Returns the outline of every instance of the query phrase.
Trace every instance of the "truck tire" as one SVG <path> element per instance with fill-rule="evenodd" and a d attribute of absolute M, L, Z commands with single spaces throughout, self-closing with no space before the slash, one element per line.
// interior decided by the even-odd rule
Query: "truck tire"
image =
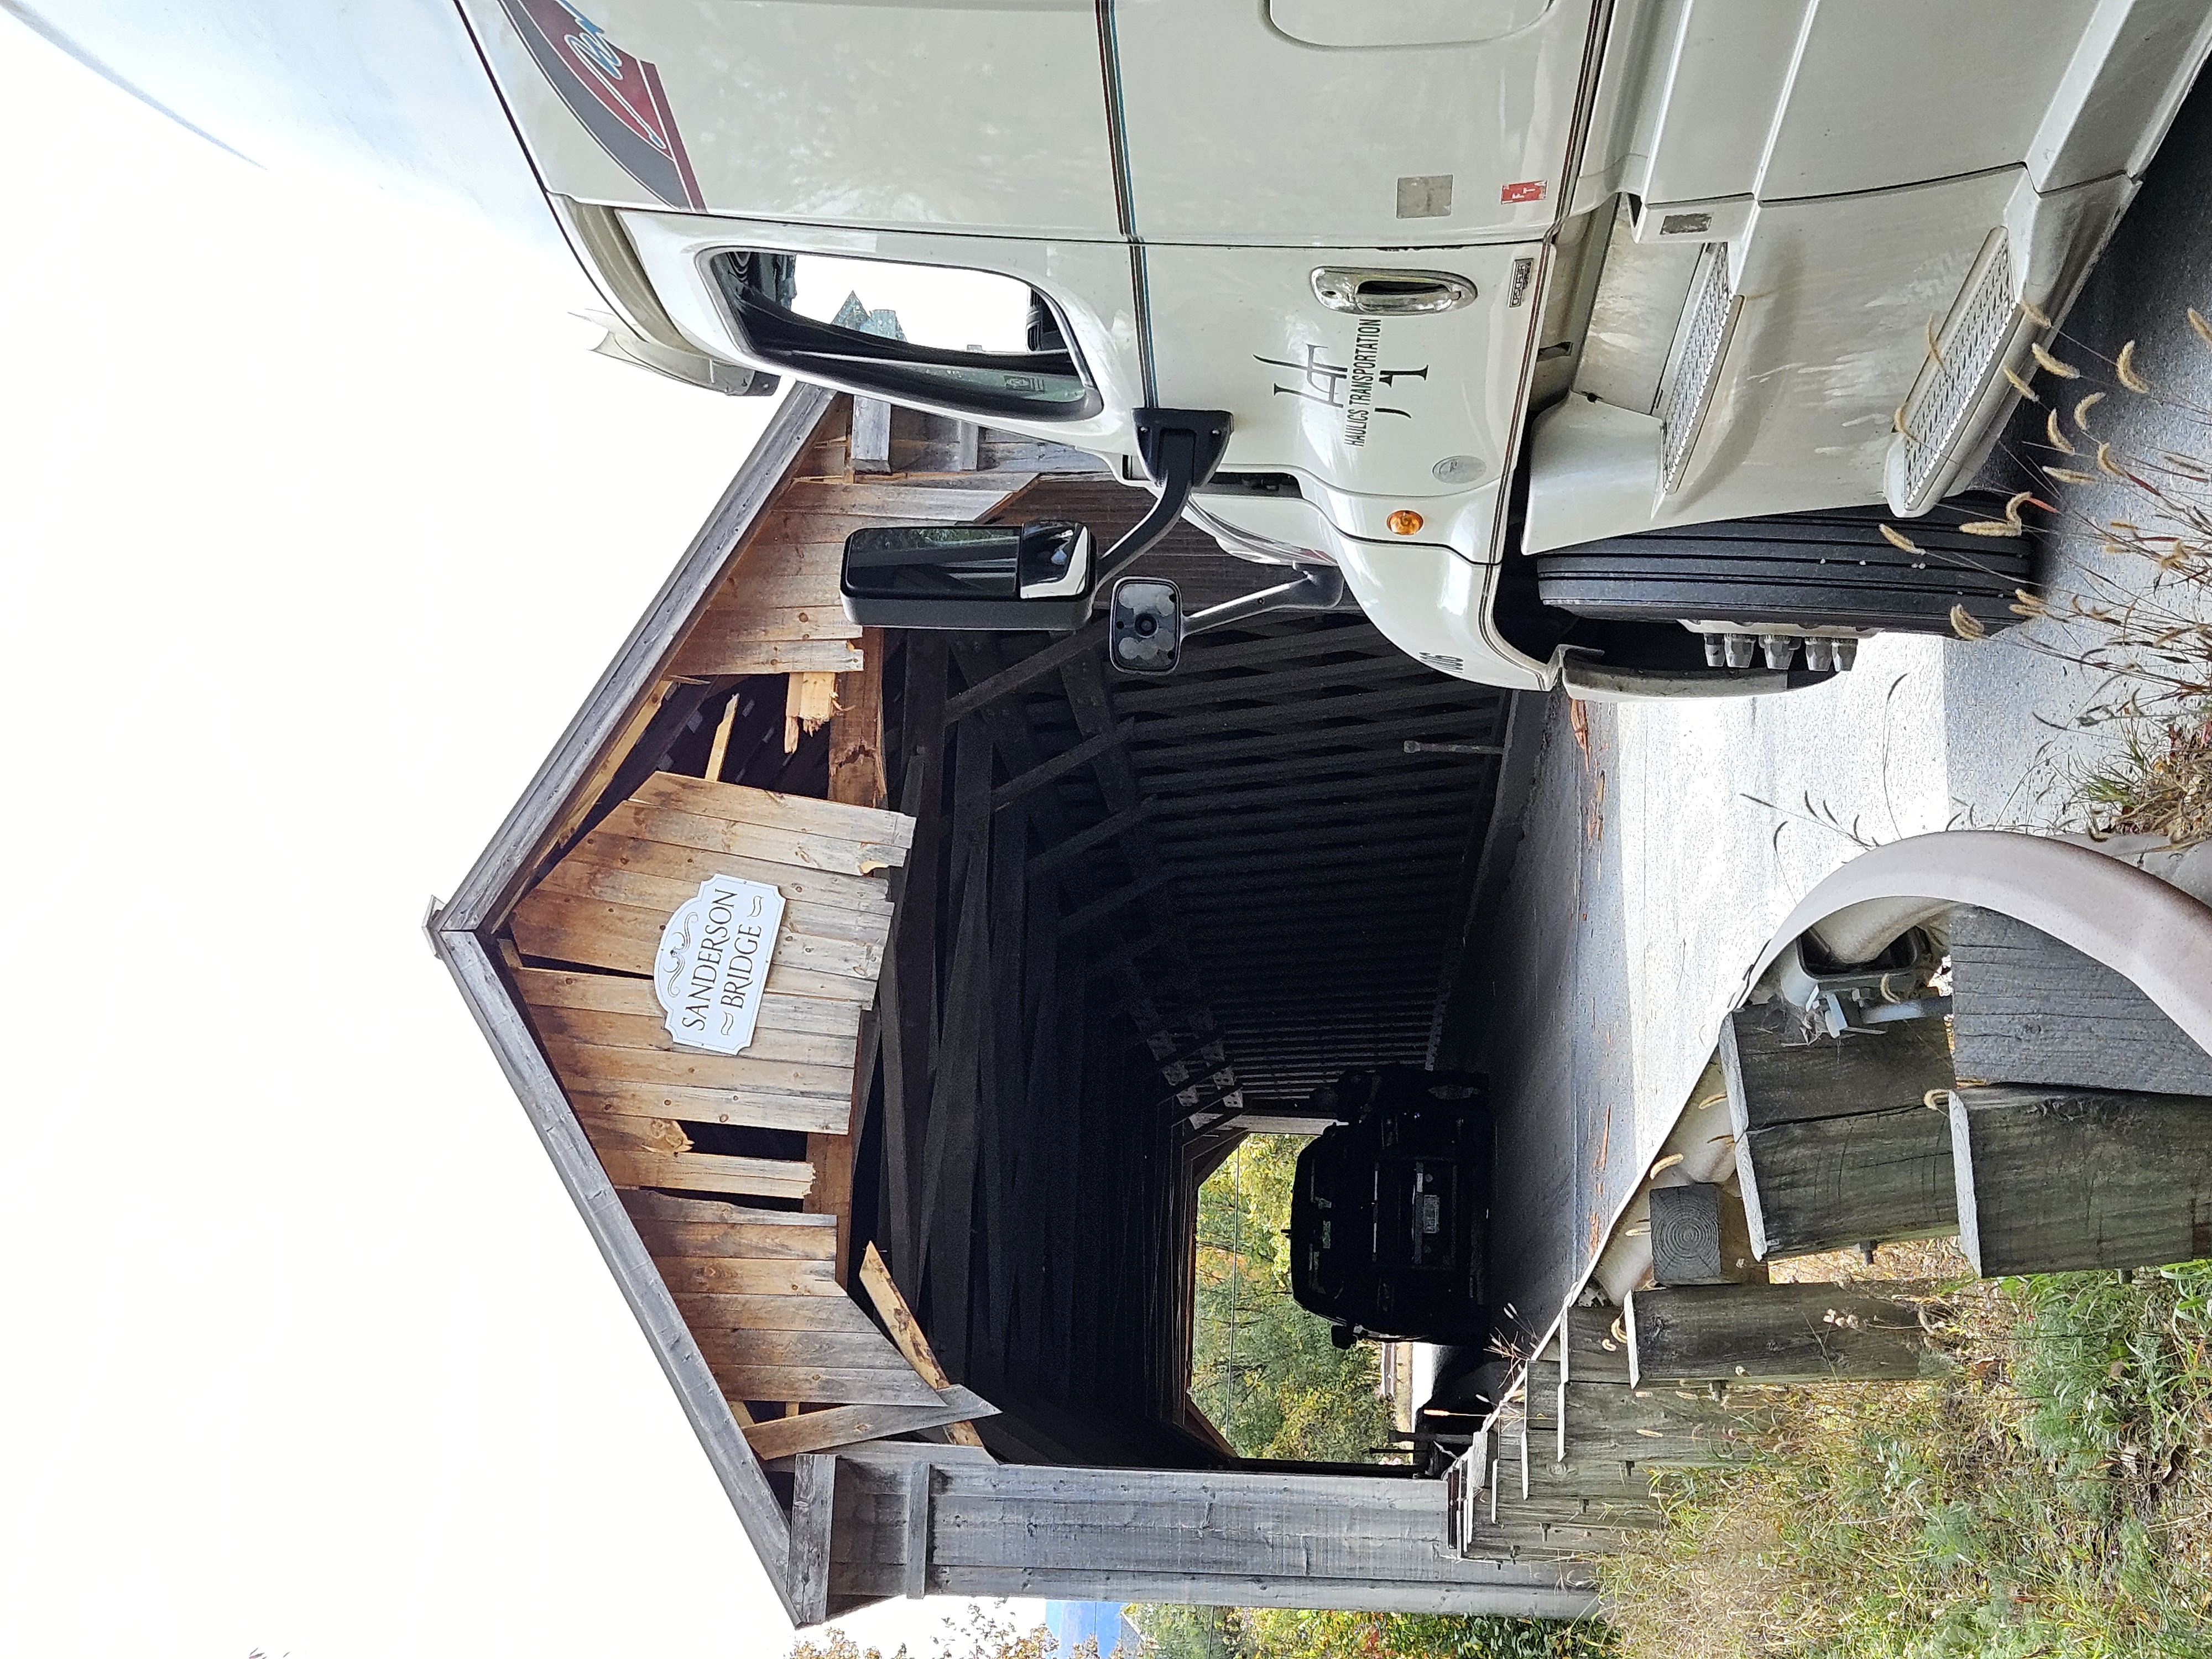
<path fill-rule="evenodd" d="M 2031 543 L 2025 536 L 1992 538 L 1965 534 L 1952 521 L 1897 520 L 1878 506 L 1792 514 L 1640 532 L 1537 555 L 1539 593 L 1544 604 L 1581 617 L 1626 622 L 1725 622 L 1948 635 L 1954 605 L 1992 632 L 2019 621 L 2011 610 L 2015 591 L 2030 584 Z M 1885 521 L 1899 528 L 1918 550 L 1900 550 L 1881 533 Z"/>

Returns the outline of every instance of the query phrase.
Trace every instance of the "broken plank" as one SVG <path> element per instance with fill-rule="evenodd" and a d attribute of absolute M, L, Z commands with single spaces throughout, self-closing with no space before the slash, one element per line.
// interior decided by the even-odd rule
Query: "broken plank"
<path fill-rule="evenodd" d="M 664 1016 L 648 976 L 525 967 L 514 969 L 516 982 L 533 1011 L 547 1008 L 640 1017 L 658 1024 Z M 763 997 L 759 1029 L 793 1033 L 852 1038 L 857 1036 L 861 1013 L 849 1002 L 770 993 Z"/>
<path fill-rule="evenodd" d="M 860 653 L 854 641 L 830 640 L 722 642 L 705 634 L 696 645 L 688 641 L 671 665 L 671 675 L 691 680 L 799 672 L 839 673 L 856 671 L 861 665 Z"/>
<path fill-rule="evenodd" d="M 620 903 L 669 915 L 696 896 L 701 882 L 653 875 L 631 868 L 611 867 L 596 863 L 589 857 L 572 854 L 540 880 L 535 890 Z M 888 937 L 889 917 L 874 910 L 793 898 L 787 894 L 780 933 L 881 945 Z M 737 872 L 724 868 L 700 879 L 726 880 Z"/>
<path fill-rule="evenodd" d="M 532 1003 L 532 1021 L 542 1035 L 607 1048 L 677 1051 L 656 1006 L 653 1015 L 610 1012 Z M 759 1061 L 778 1061 L 809 1066 L 830 1066 L 849 1077 L 857 1049 L 854 1037 L 772 1029 L 767 1024 L 764 1012 L 762 1024 L 739 1057 Z"/>
<path fill-rule="evenodd" d="M 829 792 L 830 800 L 878 810 L 885 799 L 887 786 L 883 749 L 882 671 L 885 644 L 882 629 L 867 629 L 863 639 L 864 669 L 839 678 L 831 727 Z M 907 826 L 908 845 L 911 846 L 913 820 L 901 818 Z"/>
<path fill-rule="evenodd" d="M 842 1133 L 849 1124 L 849 1103 L 812 1097 L 785 1096 L 765 1091 L 687 1090 L 658 1084 L 601 1080 L 589 1085 L 571 1084 L 564 1078 L 563 1085 L 580 1120 L 587 1120 L 587 1132 L 596 1132 L 607 1119 L 619 1120 L 671 1120 L 709 1124 L 726 1124 L 814 1133 Z"/>
<path fill-rule="evenodd" d="M 864 1253 L 860 1273 L 861 1284 L 901 1354 L 929 1386 L 940 1391 L 953 1386 L 935 1356 L 922 1329 L 892 1279 L 879 1251 L 872 1241 Z M 955 1443 L 980 1448 L 983 1443 L 970 1424 L 962 1423 L 952 1425 L 951 1437 Z"/>
<path fill-rule="evenodd" d="M 908 848 L 914 840 L 915 820 L 900 813 L 854 804 L 710 781 L 685 775 L 661 772 L 647 780 L 632 799 L 640 802 L 803 836 Z"/>
<path fill-rule="evenodd" d="M 620 1196 L 624 1209 L 635 1221 L 651 1220 L 669 1223 L 804 1228 L 827 1225 L 823 1218 L 801 1212 L 739 1204 L 720 1200 L 688 1197 L 671 1194 L 643 1190 L 624 1192 Z"/>
<path fill-rule="evenodd" d="M 526 896 L 514 913 L 510 927 L 516 945 L 525 956 L 605 967 L 645 976 L 656 968 L 660 938 L 668 921 L 666 913 L 539 889 Z M 865 1001 L 871 1000 L 882 948 L 851 941 L 821 939 L 787 931 L 780 932 L 766 982 L 769 993 Z"/>
<path fill-rule="evenodd" d="M 858 1406 L 840 1407 L 769 1421 L 744 1431 L 748 1443 L 763 1461 L 941 1426 L 948 1423 L 996 1414 L 996 1408 L 963 1388 L 947 1390 L 932 1407 Z"/>
<path fill-rule="evenodd" d="M 812 1172 L 807 1164 L 790 1161 L 749 1158 L 693 1152 L 669 1153 L 629 1147 L 601 1146 L 596 1140 L 593 1145 L 611 1182 L 618 1187 L 659 1187 L 775 1197 L 805 1198 L 812 1185 Z"/>
<path fill-rule="evenodd" d="M 879 876 L 854 877 L 757 859 L 717 846 L 695 846 L 665 835 L 659 837 L 641 831 L 659 826 L 711 841 L 715 821 L 686 814 L 666 817 L 626 803 L 614 809 L 565 859 L 605 868 L 617 868 L 688 883 L 693 890 L 712 876 L 739 876 L 777 887 L 787 900 L 889 919 L 893 906 L 885 884 Z"/>

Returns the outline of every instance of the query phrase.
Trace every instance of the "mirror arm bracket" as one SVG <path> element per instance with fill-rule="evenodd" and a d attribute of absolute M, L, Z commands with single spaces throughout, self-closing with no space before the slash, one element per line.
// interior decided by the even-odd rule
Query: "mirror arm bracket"
<path fill-rule="evenodd" d="M 1245 621 L 1255 616 L 1281 611 L 1324 611 L 1337 608 L 1343 601 L 1346 587 L 1341 573 L 1332 566 L 1299 566 L 1294 580 L 1248 593 L 1186 616 L 1182 623 L 1182 637 Z"/>
<path fill-rule="evenodd" d="M 1106 552 L 1097 566 L 1096 581 L 1103 583 L 1164 538 L 1178 521 L 1193 490 L 1211 477 L 1222 459 L 1232 422 L 1228 411 L 1176 410 L 1148 406 L 1133 410 L 1139 454 L 1149 477 L 1159 486 L 1159 494 L 1149 512 Z"/>

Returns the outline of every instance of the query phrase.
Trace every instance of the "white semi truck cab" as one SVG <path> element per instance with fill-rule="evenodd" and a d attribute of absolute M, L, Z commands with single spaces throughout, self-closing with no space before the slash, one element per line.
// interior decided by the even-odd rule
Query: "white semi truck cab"
<path fill-rule="evenodd" d="M 2026 538 L 1962 535 L 1947 497 L 1974 475 L 2032 363 L 2126 205 L 2212 43 L 2205 0 L 461 0 L 465 15 L 555 210 L 639 361 L 723 391 L 763 390 L 786 374 L 1085 449 L 1158 497 L 1147 534 L 1188 519 L 1303 604 L 1346 594 L 1399 647 L 1443 672 L 1501 686 L 1619 696 L 1740 694 L 1824 680 L 1880 630 L 1948 631 L 1954 607 L 2000 627 L 2027 571 Z M 1099 549 L 1075 526 L 955 546 L 918 536 L 848 573 L 856 616 L 913 625 L 1073 627 L 1143 536 Z M 1176 624 L 1142 587 L 1113 607 L 1116 628 Z"/>

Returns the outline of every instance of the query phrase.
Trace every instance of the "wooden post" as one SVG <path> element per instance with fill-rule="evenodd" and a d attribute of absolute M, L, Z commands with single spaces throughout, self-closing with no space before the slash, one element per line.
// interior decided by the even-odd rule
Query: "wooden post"
<path fill-rule="evenodd" d="M 1938 1374 L 1944 1364 L 1930 1345 L 1909 1295 L 1925 1287 L 1901 1285 L 1871 1287 L 1795 1285 L 1717 1285 L 1635 1291 L 1628 1296 L 1626 1316 L 1632 1382 L 1638 1386 L 1719 1382 L 1765 1383 L 1905 1379 Z"/>
<path fill-rule="evenodd" d="M 850 469 L 855 474 L 881 474 L 891 471 L 892 404 L 883 399 L 855 396 L 852 400 L 851 428 L 848 454 Z"/>
<path fill-rule="evenodd" d="M 923 1599 L 927 1595 L 933 1471 L 929 1462 L 918 1461 L 909 1465 L 904 1472 L 906 1509 L 902 1594 L 908 1599 Z"/>
<path fill-rule="evenodd" d="M 2212 1096 L 2212 1060 L 2133 983 L 2112 969 L 2011 917 L 1980 908 L 1960 908 L 1951 917 L 1955 1061 L 1959 1075 L 1982 1080 Z"/>
<path fill-rule="evenodd" d="M 1948 1090 L 1954 1079 L 1942 1020 L 1903 1021 L 1873 1033 L 1806 1038 L 1794 1010 L 1778 1000 L 1734 1011 L 1720 1028 L 1720 1054 L 1736 1139 L 1735 1150 L 1752 1246 L 1761 1259 L 1832 1249 L 1852 1244 L 1946 1235 L 1957 1225 L 1948 1133 L 1939 1113 L 1925 1106 L 1931 1091 Z"/>
<path fill-rule="evenodd" d="M 1691 1182 L 1652 1189 L 1648 1200 L 1654 1279 L 1661 1286 L 1763 1282 L 1768 1275 L 1764 1263 L 1755 1259 L 1749 1236 L 1747 1218 L 1742 1200 L 1716 1183 Z"/>
<path fill-rule="evenodd" d="M 796 1459 L 785 1587 L 795 1622 L 804 1627 L 827 1619 L 836 1460 L 833 1455 L 805 1453 Z"/>
<path fill-rule="evenodd" d="M 864 665 L 860 672 L 835 676 L 828 795 L 830 801 L 879 809 L 885 804 L 882 711 L 883 659 L 885 643 L 881 629 L 864 629 L 861 646 Z M 848 1132 L 845 1134 L 809 1133 L 808 1160 L 816 1171 L 813 1206 L 836 1217 L 836 1273 L 842 1283 L 849 1266 L 854 1149 L 863 1126 L 876 1068 L 879 1029 L 872 1023 L 865 1026 L 855 1063 Z M 886 979 L 896 974 L 896 963 L 886 962 Z"/>
<path fill-rule="evenodd" d="M 1949 1115 L 1962 1247 L 1978 1272 L 1986 1276 L 2164 1265 L 2212 1255 L 2212 1097 L 2014 1085 L 1961 1088 L 1952 1098 Z"/>

